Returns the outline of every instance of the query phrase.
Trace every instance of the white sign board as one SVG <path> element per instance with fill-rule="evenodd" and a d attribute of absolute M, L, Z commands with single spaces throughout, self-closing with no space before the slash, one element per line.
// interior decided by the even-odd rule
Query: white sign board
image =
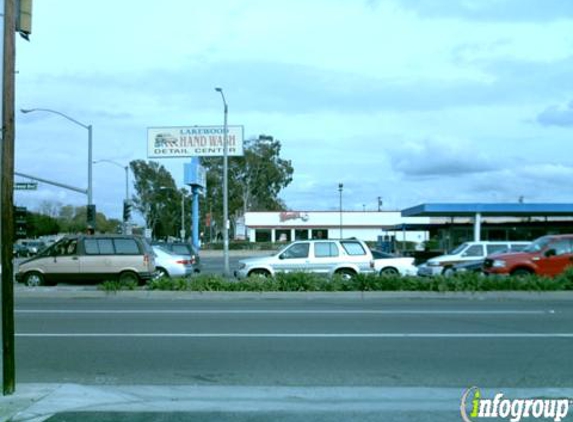
<path fill-rule="evenodd" d="M 176 158 L 202 156 L 224 156 L 224 126 L 191 126 L 189 127 L 154 127 L 148 128 L 148 158 Z M 227 126 L 227 136 L 228 156 L 243 156 L 243 134 L 244 130 L 243 126 Z"/>

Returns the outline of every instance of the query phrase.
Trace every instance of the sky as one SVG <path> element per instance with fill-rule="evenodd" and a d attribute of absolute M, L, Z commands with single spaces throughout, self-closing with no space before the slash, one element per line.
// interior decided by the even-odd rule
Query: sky
<path fill-rule="evenodd" d="M 573 199 L 573 1 L 565 0 L 212 0 L 207 2 L 180 0 L 55 0 L 34 2 L 32 35 L 29 42 L 17 37 L 16 109 L 43 108 L 56 110 L 93 127 L 93 160 L 114 160 L 93 165 L 93 198 L 98 210 L 119 219 L 125 192 L 125 172 L 121 167 L 136 159 L 147 159 L 147 127 L 223 125 L 223 102 L 215 87 L 222 87 L 229 106 L 228 124 L 243 125 L 246 139 L 269 134 L 282 142 L 281 158 L 291 160 L 294 170 L 293 181 L 280 195 L 290 210 L 314 211 L 339 209 L 339 183 L 343 183 L 344 210 L 376 210 L 380 196 L 383 210 L 398 210 L 430 202 L 529 202 L 570 203 Z M 87 185 L 87 130 L 54 114 L 39 112 L 16 115 L 16 171 L 85 189 Z M 38 211 L 47 203 L 85 205 L 86 195 L 40 183 L 37 191 L 16 191 L 15 203 Z M 189 159 L 160 159 L 161 163 L 171 172 L 178 186 L 183 187 L 183 166 Z"/>

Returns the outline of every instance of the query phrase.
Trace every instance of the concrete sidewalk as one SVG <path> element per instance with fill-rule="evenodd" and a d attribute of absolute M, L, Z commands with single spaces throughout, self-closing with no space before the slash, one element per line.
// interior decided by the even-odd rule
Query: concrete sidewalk
<path fill-rule="evenodd" d="M 386 416 L 407 413 L 417 416 L 414 420 L 429 421 L 441 414 L 440 420 L 460 420 L 460 406 L 464 388 L 372 387 L 300 387 L 202 386 L 150 386 L 123 386 L 63 384 L 24 384 L 19 386 L 14 396 L 0 397 L 0 421 L 23 422 L 41 422 L 63 413 L 76 415 L 62 420 L 83 420 L 89 414 L 111 414 L 136 415 L 144 413 L 165 416 L 160 420 L 169 420 L 165 415 L 197 413 L 203 415 L 211 414 L 217 418 L 224 414 L 259 414 L 279 413 L 283 415 L 326 414 L 328 420 L 333 420 L 332 416 L 348 414 L 357 415 L 376 415 L 375 420 L 389 420 Z M 502 389 L 505 396 L 514 398 L 547 397 L 573 397 L 573 388 L 551 389 Z M 500 390 L 481 389 L 484 394 L 491 395 Z M 120 420 L 132 420 L 128 415 Z"/>

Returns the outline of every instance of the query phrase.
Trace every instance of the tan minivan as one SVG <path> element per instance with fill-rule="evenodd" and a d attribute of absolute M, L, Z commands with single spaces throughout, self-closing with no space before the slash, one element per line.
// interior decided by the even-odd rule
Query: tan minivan
<path fill-rule="evenodd" d="M 67 236 L 32 258 L 20 263 L 15 279 L 30 286 L 49 285 L 67 281 L 82 282 L 89 282 L 113 280 L 142 283 L 154 276 L 155 270 L 154 254 L 145 239 L 136 236 L 120 235 L 75 235 Z"/>

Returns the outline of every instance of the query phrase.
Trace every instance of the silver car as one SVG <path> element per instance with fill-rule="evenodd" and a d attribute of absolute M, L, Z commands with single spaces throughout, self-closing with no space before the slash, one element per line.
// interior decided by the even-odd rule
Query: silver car
<path fill-rule="evenodd" d="M 155 262 L 157 277 L 186 277 L 191 276 L 194 272 L 194 267 L 193 262 L 190 256 L 177 254 L 160 246 L 156 245 L 152 246 L 155 257 Z"/>
<path fill-rule="evenodd" d="M 350 239 L 348 240 L 317 240 L 297 241 L 290 244 L 272 256 L 246 259 L 239 261 L 239 268 L 235 272 L 236 278 L 243 278 L 256 275 L 261 276 L 273 276 L 278 272 L 312 272 L 330 276 L 337 274 L 350 278 L 359 273 L 374 273 L 374 262 L 371 251 L 365 243 L 359 240 Z"/>

